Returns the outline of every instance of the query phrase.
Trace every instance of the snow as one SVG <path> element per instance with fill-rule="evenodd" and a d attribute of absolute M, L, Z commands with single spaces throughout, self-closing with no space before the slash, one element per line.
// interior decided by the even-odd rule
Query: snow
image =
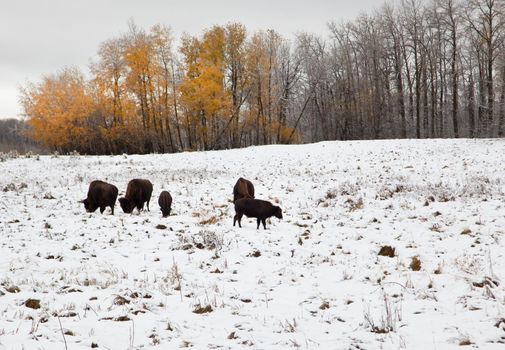
<path fill-rule="evenodd" d="M 462 345 L 490 349 L 503 349 L 505 341 L 505 280 L 505 162 L 505 140 L 407 140 L 403 141 L 333 142 L 295 146 L 269 146 L 227 151 L 138 156 L 47 156 L 7 159 L 0 163 L 0 312 L 0 349 L 63 349 L 89 349 L 94 343 L 100 349 L 178 348 L 243 349 L 459 349 Z M 123 194 L 131 178 L 148 178 L 155 184 L 149 212 L 126 214 L 116 204 L 116 215 L 85 212 L 79 201 L 85 197 L 89 182 L 98 178 L 115 184 Z M 232 187 L 240 175 L 254 182 L 257 198 L 266 199 L 282 207 L 284 220 L 272 218 L 265 229 L 256 230 L 255 219 L 242 219 L 243 228 L 233 227 Z M 162 190 L 169 190 L 174 200 L 171 217 L 162 219 L 156 198 Z M 377 256 L 380 248 L 387 245 L 395 248 L 395 257 Z M 41 307 L 35 310 L 25 306 L 26 299 L 40 299 Z M 410 265 L 414 256 L 421 260 L 421 270 L 413 271 Z M 210 305 L 213 311 L 199 314 L 192 311 Z"/>

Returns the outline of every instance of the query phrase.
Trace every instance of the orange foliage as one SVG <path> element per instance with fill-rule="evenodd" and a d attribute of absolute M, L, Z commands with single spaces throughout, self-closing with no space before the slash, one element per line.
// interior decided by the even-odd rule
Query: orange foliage
<path fill-rule="evenodd" d="M 173 152 L 184 149 L 205 149 L 241 146 L 245 143 L 294 142 L 299 137 L 285 122 L 286 118 L 280 115 L 280 85 L 275 79 L 279 48 L 283 39 L 273 31 L 259 32 L 248 39 L 246 29 L 243 25 L 235 23 L 210 28 L 200 36 L 182 36 L 180 48 L 180 63 L 172 50 L 172 36 L 169 28 L 157 25 L 145 32 L 130 22 L 130 31 L 123 36 L 105 41 L 98 49 L 98 60 L 91 65 L 89 82 L 76 68 L 67 68 L 57 74 L 44 77 L 40 83 L 31 84 L 22 90 L 22 103 L 32 138 L 49 149 L 67 152 L 75 150 L 91 154 L 134 152 Z"/>
<path fill-rule="evenodd" d="M 89 144 L 91 137 L 89 130 L 89 117 L 93 110 L 93 99 L 89 93 L 86 83 L 81 73 L 76 69 L 67 68 L 57 75 L 44 77 L 41 83 L 31 85 L 23 91 L 22 102 L 26 114 L 31 117 L 27 121 L 31 128 L 31 137 L 47 147 L 62 151 L 68 151 L 72 149 L 77 141 L 79 146 Z"/>

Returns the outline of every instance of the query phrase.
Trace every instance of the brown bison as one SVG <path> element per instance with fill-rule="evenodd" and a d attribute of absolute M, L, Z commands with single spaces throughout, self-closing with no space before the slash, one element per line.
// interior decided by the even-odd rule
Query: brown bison
<path fill-rule="evenodd" d="M 149 212 L 149 204 L 153 189 L 153 185 L 149 180 L 139 179 L 133 179 L 128 183 L 126 193 L 124 197 L 119 199 L 120 205 L 125 213 L 132 213 L 135 207 L 139 212 L 144 209 L 144 205 L 147 201 L 147 209 Z"/>
<path fill-rule="evenodd" d="M 235 209 L 236 215 L 234 216 L 233 227 L 238 220 L 239 227 L 241 227 L 241 219 L 244 214 L 248 217 L 252 217 L 257 218 L 257 229 L 259 229 L 260 223 L 263 223 L 264 229 L 266 229 L 266 219 L 273 216 L 282 219 L 282 210 L 280 207 L 272 205 L 270 202 L 262 200 L 246 198 L 241 198 L 243 199 L 238 199 L 235 203 Z"/>
<path fill-rule="evenodd" d="M 103 213 L 106 207 L 110 207 L 112 211 L 112 215 L 114 215 L 114 208 L 115 204 L 118 194 L 118 188 L 113 185 L 99 180 L 95 180 L 90 183 L 87 195 L 87 198 L 81 201 L 84 205 L 86 211 L 90 213 L 95 212 L 97 208 L 100 208 L 100 213 L 104 214 Z"/>
<path fill-rule="evenodd" d="M 166 217 L 170 215 L 171 210 L 172 198 L 169 192 L 167 191 L 162 191 L 159 197 L 158 202 L 159 206 L 160 206 L 163 217 Z"/>
<path fill-rule="evenodd" d="M 248 180 L 241 177 L 240 177 L 234 186 L 233 191 L 233 196 L 234 196 L 233 200 L 234 204 L 238 199 L 245 198 L 255 198 L 254 193 L 254 187 L 252 183 Z"/>

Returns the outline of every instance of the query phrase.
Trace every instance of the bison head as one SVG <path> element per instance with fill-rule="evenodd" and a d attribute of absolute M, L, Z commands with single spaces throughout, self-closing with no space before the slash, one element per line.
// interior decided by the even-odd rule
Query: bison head
<path fill-rule="evenodd" d="M 283 219 L 282 210 L 280 207 L 276 207 L 274 214 L 274 216 L 280 219 Z"/>
<path fill-rule="evenodd" d="M 170 214 L 171 210 L 170 206 L 169 208 L 161 208 L 162 216 L 164 217 L 168 217 Z"/>
<path fill-rule="evenodd" d="M 126 213 L 132 213 L 133 209 L 134 209 L 135 205 L 130 199 L 122 197 L 122 198 L 119 199 L 119 202 L 121 207 L 125 214 Z"/>
<path fill-rule="evenodd" d="M 97 207 L 90 202 L 87 198 L 81 201 L 84 205 L 86 212 L 91 213 L 96 211 Z"/>

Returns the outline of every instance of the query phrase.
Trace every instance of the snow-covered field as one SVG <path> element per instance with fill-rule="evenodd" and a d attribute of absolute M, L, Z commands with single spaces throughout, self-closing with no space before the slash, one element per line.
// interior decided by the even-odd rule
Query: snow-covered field
<path fill-rule="evenodd" d="M 0 349 L 66 349 L 86 349 L 171 348 L 224 349 L 459 349 L 463 346 L 486 349 L 505 349 L 505 140 L 428 140 L 418 141 L 330 142 L 311 145 L 255 147 L 239 150 L 168 155 L 97 157 L 65 156 L 8 159 L 0 163 Z M 82 204 L 89 182 L 98 178 L 115 184 L 123 194 L 129 179 L 148 178 L 155 184 L 150 212 L 128 215 L 116 205 L 116 215 L 85 212 Z M 233 227 L 232 186 L 241 175 L 255 184 L 256 198 L 267 199 L 283 207 L 284 221 L 272 218 L 266 230 L 256 230 L 256 219 L 242 219 L 243 228 Z M 163 219 L 156 201 L 161 190 L 169 190 L 174 198 L 172 216 Z M 394 257 L 377 255 L 383 246 L 394 247 Z"/>

